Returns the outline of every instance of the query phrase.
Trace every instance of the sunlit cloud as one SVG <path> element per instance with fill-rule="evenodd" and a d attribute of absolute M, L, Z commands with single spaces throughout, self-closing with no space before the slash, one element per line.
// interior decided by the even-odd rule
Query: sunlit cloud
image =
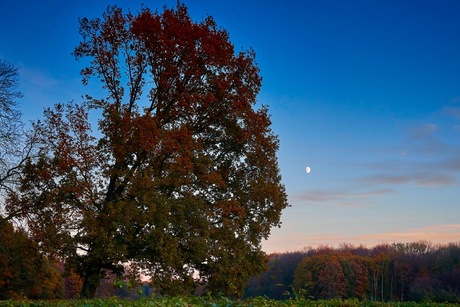
<path fill-rule="evenodd" d="M 294 251 L 299 251 L 307 247 L 329 246 L 338 247 L 342 244 L 347 243 L 355 245 L 363 245 L 369 247 L 384 243 L 399 243 L 423 241 L 428 241 L 437 244 L 446 244 L 452 242 L 460 242 L 460 224 L 442 224 L 391 232 L 357 235 L 329 234 L 312 235 L 298 234 L 286 234 L 283 236 L 278 236 L 273 240 L 269 239 L 263 243 L 263 248 L 267 253 Z"/>
<path fill-rule="evenodd" d="M 460 241 L 460 224 L 448 224 L 446 225 L 435 225 L 419 228 L 409 229 L 405 231 L 376 234 L 368 234 L 355 237 L 357 240 L 369 242 L 411 242 L 423 240 L 431 241 L 437 243 L 447 243 Z"/>

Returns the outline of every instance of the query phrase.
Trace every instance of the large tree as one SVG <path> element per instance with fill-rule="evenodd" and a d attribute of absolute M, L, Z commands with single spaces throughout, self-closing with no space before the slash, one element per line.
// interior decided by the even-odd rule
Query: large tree
<path fill-rule="evenodd" d="M 82 296 L 93 297 L 102 273 L 109 271 L 121 273 L 125 263 L 151 276 L 154 287 L 166 293 L 190 293 L 199 282 L 215 294 L 219 291 L 229 295 L 240 295 L 249 277 L 258 273 L 266 266 L 266 257 L 261 248 L 261 240 L 268 237 L 273 226 L 279 226 L 281 211 L 288 205 L 277 162 L 278 137 L 272 132 L 267 107 L 255 105 L 261 82 L 253 50 L 236 53 L 228 34 L 209 17 L 198 23 L 192 21 L 185 6 L 180 4 L 174 9 L 165 8 L 161 14 L 145 8 L 138 14 L 124 13 L 118 7 L 109 7 L 101 19 L 80 19 L 82 41 L 73 52 L 77 59 L 89 58 L 88 66 L 81 71 L 85 85 L 92 76 L 99 79 L 109 95 L 99 98 L 88 96 L 84 104 L 60 104 L 46 110 L 44 119 L 35 123 L 35 130 L 40 137 L 38 158 L 30 159 L 23 170 L 24 176 L 20 192 L 10 196 L 8 210 L 26 209 L 30 229 L 44 251 L 57 254 L 69 264 L 75 264 L 83 276 Z M 92 132 L 88 113 L 99 114 L 98 132 Z"/>

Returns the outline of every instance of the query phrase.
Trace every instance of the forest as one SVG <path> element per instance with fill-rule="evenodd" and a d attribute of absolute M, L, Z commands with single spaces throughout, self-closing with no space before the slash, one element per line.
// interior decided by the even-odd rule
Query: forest
<path fill-rule="evenodd" d="M 251 278 L 245 292 L 246 296 L 253 297 L 262 295 L 279 300 L 290 298 L 300 294 L 310 299 L 355 298 L 360 300 L 379 301 L 407 301 L 460 302 L 460 243 L 452 243 L 445 245 L 436 245 L 429 242 L 422 242 L 382 244 L 370 248 L 345 244 L 337 248 L 325 246 L 316 248 L 307 248 L 303 251 L 274 254 L 270 255 L 269 270 Z"/>

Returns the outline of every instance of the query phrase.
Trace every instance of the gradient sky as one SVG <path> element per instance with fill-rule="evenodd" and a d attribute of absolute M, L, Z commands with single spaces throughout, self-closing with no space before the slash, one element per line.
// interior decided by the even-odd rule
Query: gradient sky
<path fill-rule="evenodd" d="M 187 0 L 191 17 L 198 21 L 209 15 L 213 16 L 218 25 L 228 30 L 237 51 L 253 47 L 264 83 L 258 101 L 267 105 L 272 116 L 273 129 L 280 139 L 279 163 L 291 206 L 283 212 L 281 229 L 274 229 L 270 239 L 262 244 L 266 252 L 302 250 L 305 246 L 336 245 L 343 243 L 372 245 L 385 242 L 406 242 L 424 239 L 441 243 L 460 241 L 460 1 L 386 0 L 334 0 L 297 1 L 259 0 Z M 98 93 L 100 86 L 95 80 L 86 88 L 81 85 L 79 71 L 84 65 L 75 61 L 70 53 L 80 40 L 78 32 L 78 17 L 99 18 L 109 3 L 138 12 L 142 3 L 153 9 L 176 5 L 176 1 L 110 1 L 4 0 L 0 5 L 0 56 L 14 64 L 20 71 L 20 89 L 25 95 L 20 101 L 25 121 L 40 118 L 44 107 L 71 100 L 81 101 L 81 95 Z M 305 166 L 311 167 L 311 173 L 306 175 Z"/>

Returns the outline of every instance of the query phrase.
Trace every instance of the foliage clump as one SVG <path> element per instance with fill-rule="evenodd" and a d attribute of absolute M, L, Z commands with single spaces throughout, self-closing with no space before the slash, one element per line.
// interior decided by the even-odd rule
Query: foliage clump
<path fill-rule="evenodd" d="M 0 300 L 11 299 L 19 299 L 24 297 L 35 299 L 60 298 L 64 297 L 64 289 L 62 283 L 62 277 L 56 266 L 56 263 L 51 262 L 38 251 L 38 247 L 34 241 L 30 239 L 27 233 L 21 229 L 15 229 L 10 222 L 0 223 Z"/>

